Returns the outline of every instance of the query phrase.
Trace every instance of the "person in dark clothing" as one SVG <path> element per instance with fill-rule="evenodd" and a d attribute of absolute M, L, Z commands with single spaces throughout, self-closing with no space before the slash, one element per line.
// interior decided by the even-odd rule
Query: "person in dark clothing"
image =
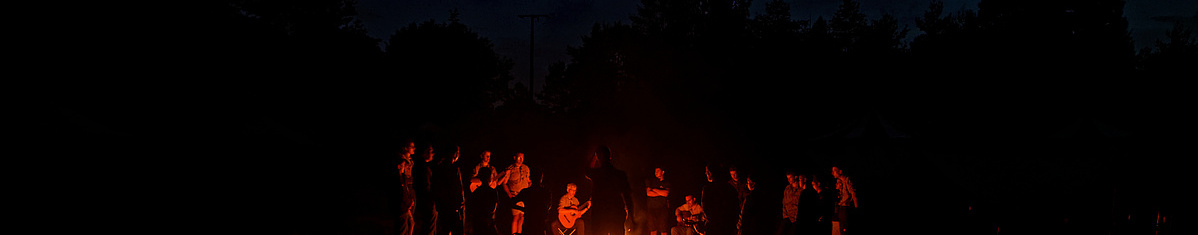
<path fill-rule="evenodd" d="M 463 235 L 463 219 L 465 194 L 462 185 L 461 173 L 456 163 L 460 156 L 460 147 L 455 146 L 453 154 L 449 157 L 441 158 L 433 172 L 434 176 L 432 179 L 432 189 L 436 196 L 437 223 L 436 228 L 437 234 L 442 235 L 448 234 L 459 235 Z"/>
<path fill-rule="evenodd" d="M 498 199 L 498 191 L 493 188 L 488 184 L 484 184 L 478 187 L 470 195 L 467 205 L 470 223 L 471 224 L 470 231 L 466 234 L 479 235 L 497 235 L 494 218 Z M 478 178 L 483 182 L 489 182 L 492 173 L 490 168 L 480 168 Z"/>
<path fill-rule="evenodd" d="M 524 223 L 522 223 L 521 233 L 531 235 L 541 235 L 545 234 L 545 226 L 548 222 L 549 212 L 552 207 L 548 190 L 543 185 L 543 178 L 541 170 L 533 167 L 530 171 L 530 178 L 532 183 L 529 187 L 521 190 L 514 200 L 523 202 L 523 206 L 518 209 L 524 211 Z"/>
<path fill-rule="evenodd" d="M 748 196 L 749 192 L 746 185 L 745 181 L 739 177 L 738 170 L 734 165 L 729 168 L 729 174 L 730 178 L 727 182 L 737 191 L 737 198 L 738 208 L 743 206 L 744 200 Z"/>
<path fill-rule="evenodd" d="M 412 180 L 411 175 L 411 171 L 413 164 L 411 156 L 415 151 L 415 144 L 411 141 L 407 141 L 399 152 L 395 177 L 397 187 L 393 187 L 392 199 L 390 205 L 392 209 L 395 220 L 394 227 L 395 234 L 402 235 L 412 235 L 414 228 L 414 219 L 412 215 L 412 209 L 415 203 L 415 197 L 411 185 Z"/>
<path fill-rule="evenodd" d="M 434 154 L 432 145 L 428 145 L 421 157 L 412 168 L 412 185 L 413 189 L 416 193 L 416 207 L 412 209 L 412 217 L 415 218 L 416 228 L 415 234 L 422 235 L 435 235 L 437 231 L 437 212 L 436 204 L 433 200 L 432 180 L 433 176 L 432 163 Z"/>
<path fill-rule="evenodd" d="M 778 206 L 772 206 L 769 202 L 776 201 L 766 195 L 768 193 L 758 189 L 753 175 L 748 175 L 744 178 L 746 187 L 749 192 L 741 208 L 740 215 L 740 219 L 738 223 L 738 235 L 773 234 L 776 230 L 775 225 L 779 222 L 775 219 L 781 212 Z"/>
<path fill-rule="evenodd" d="M 592 203 L 591 218 L 588 222 L 586 234 L 597 235 L 621 235 L 626 233 L 625 221 L 629 219 L 630 214 L 633 210 L 633 203 L 631 199 L 631 189 L 626 172 L 614 168 L 611 161 L 611 150 L 605 146 L 600 146 L 592 156 L 590 167 L 587 171 L 587 177 L 592 180 L 593 188 L 591 199 Z"/>
<path fill-rule="evenodd" d="M 834 185 L 834 183 L 829 183 L 828 181 L 831 177 L 817 177 L 813 181 L 813 187 L 817 192 L 820 197 L 819 200 L 819 229 L 813 233 L 816 235 L 828 235 L 832 234 L 832 222 L 834 218 L 836 204 L 839 200 L 837 191 L 829 185 Z"/>
<path fill-rule="evenodd" d="M 664 170 L 659 166 L 654 169 L 654 177 L 646 179 L 647 211 L 646 210 L 647 217 L 648 229 L 651 235 L 664 235 L 668 234 L 670 228 L 667 224 L 669 218 L 673 217 L 671 211 L 668 200 L 670 189 L 670 182 L 664 179 Z"/>
<path fill-rule="evenodd" d="M 819 218 L 821 211 L 819 196 L 818 192 L 811 186 L 812 177 L 809 175 L 799 178 L 803 181 L 801 183 L 805 186 L 800 193 L 798 210 L 798 229 L 802 235 L 813 234 L 819 229 Z"/>
<path fill-rule="evenodd" d="M 702 206 L 707 216 L 707 225 L 706 227 L 708 235 L 732 235 L 736 234 L 736 225 L 739 215 L 739 203 L 728 203 L 737 200 L 737 190 L 727 183 L 729 174 L 720 174 L 728 169 L 717 164 L 709 164 L 706 169 L 705 173 L 707 177 L 708 184 L 704 185 L 702 191 Z"/>

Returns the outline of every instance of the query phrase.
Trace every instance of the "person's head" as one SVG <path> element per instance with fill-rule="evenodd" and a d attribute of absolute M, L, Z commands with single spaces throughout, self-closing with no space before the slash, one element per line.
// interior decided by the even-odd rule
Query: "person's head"
<path fill-rule="evenodd" d="M 592 156 L 591 161 L 590 168 L 600 168 L 605 166 L 609 166 L 611 161 L 611 149 L 604 145 L 598 146 L 595 152 Z"/>
<path fill-rule="evenodd" d="M 729 174 L 732 180 L 739 180 L 738 174 L 738 170 L 735 166 L 731 166 L 729 169 Z"/>
<path fill-rule="evenodd" d="M 524 153 L 515 153 L 517 154 L 513 156 L 513 158 L 517 164 L 523 164 L 524 158 Z"/>
<path fill-rule="evenodd" d="M 786 177 L 789 184 L 794 185 L 798 185 L 799 183 L 799 179 L 797 174 L 793 171 L 787 171 L 786 173 Z"/>
<path fill-rule="evenodd" d="M 685 198 L 686 204 L 694 204 L 696 200 L 694 196 L 692 195 L 686 195 Z"/>
<path fill-rule="evenodd" d="M 709 166 L 705 167 L 705 172 L 706 180 L 709 182 L 714 182 L 713 176 L 711 170 L 712 166 L 711 165 L 707 165 Z"/>
<path fill-rule="evenodd" d="M 426 147 L 424 152 L 423 153 L 423 158 L 422 160 L 426 162 L 432 161 L 432 158 L 433 160 L 435 153 L 434 148 L 431 144 Z"/>
<path fill-rule="evenodd" d="M 481 159 L 480 163 L 484 165 L 489 165 L 489 162 L 491 158 L 491 151 L 487 150 L 484 150 L 480 155 L 480 159 Z"/>
<path fill-rule="evenodd" d="M 654 170 L 654 176 L 660 179 L 663 179 L 664 177 L 664 170 L 660 167 L 655 167 Z"/>
<path fill-rule="evenodd" d="M 414 141 L 409 140 L 405 140 L 403 144 L 401 144 L 401 148 L 400 155 L 405 159 L 410 159 L 411 155 L 415 154 L 415 151 L 416 147 Z"/>
<path fill-rule="evenodd" d="M 831 172 L 834 177 L 841 177 L 842 173 L 842 171 L 839 167 L 835 166 L 833 166 Z"/>
<path fill-rule="evenodd" d="M 573 197 L 576 193 L 577 191 L 577 185 L 573 183 L 568 183 L 566 187 L 566 195 Z"/>
<path fill-rule="evenodd" d="M 822 191 L 822 188 L 821 179 L 814 175 L 811 178 L 811 184 L 814 189 L 818 191 Z"/>

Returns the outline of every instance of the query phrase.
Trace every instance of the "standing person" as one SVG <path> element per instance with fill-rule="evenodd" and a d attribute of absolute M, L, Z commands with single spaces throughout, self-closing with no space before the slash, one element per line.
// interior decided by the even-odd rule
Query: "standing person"
<path fill-rule="evenodd" d="M 757 190 L 756 182 L 752 179 L 757 176 L 751 175 L 747 175 L 744 179 L 746 187 L 749 192 L 741 208 L 738 226 L 738 234 L 742 235 L 769 234 L 775 232 L 774 226 L 776 223 L 770 223 L 772 218 L 776 217 L 776 210 L 769 210 L 772 208 L 767 206 L 764 194 L 761 190 Z"/>
<path fill-rule="evenodd" d="M 436 226 L 437 212 L 435 206 L 434 196 L 432 192 L 431 184 L 433 176 L 432 169 L 432 163 L 435 153 L 432 145 L 430 144 L 425 149 L 420 159 L 415 162 L 413 169 L 413 183 L 416 199 L 416 205 L 413 211 L 415 223 L 415 234 L 422 235 L 436 235 Z"/>
<path fill-rule="evenodd" d="M 744 201 L 749 193 L 744 181 L 739 176 L 737 167 L 731 166 L 729 169 L 729 175 L 731 178 L 728 182 L 732 187 L 736 189 L 737 194 L 737 198 L 738 208 L 743 206 Z"/>
<path fill-rule="evenodd" d="M 839 198 L 837 204 L 837 213 L 840 230 L 840 234 L 847 235 L 850 230 L 849 216 L 850 210 L 857 207 L 857 197 L 851 180 L 843 174 L 842 170 L 838 166 L 833 166 L 832 171 L 833 177 L 836 178 L 836 183 L 835 187 L 839 192 Z"/>
<path fill-rule="evenodd" d="M 533 182 L 530 187 L 524 189 L 516 196 L 515 201 L 520 201 L 524 203 L 522 208 L 525 213 L 524 217 L 524 221 L 520 230 L 522 234 L 528 234 L 541 235 L 545 234 L 545 226 L 547 222 L 549 211 L 552 207 L 548 190 L 543 187 L 543 174 L 541 170 L 536 168 L 531 168 L 530 174 Z"/>
<path fill-rule="evenodd" d="M 399 153 L 399 158 L 397 164 L 397 173 L 395 176 L 398 182 L 398 187 L 394 187 L 394 192 L 391 203 L 395 220 L 395 234 L 404 235 L 412 235 L 414 228 L 414 220 L 412 212 L 415 202 L 415 198 L 411 184 L 412 180 L 411 175 L 411 170 L 414 165 L 410 155 L 414 154 L 416 148 L 414 142 L 410 141 L 405 141 Z"/>
<path fill-rule="evenodd" d="M 617 169 L 612 165 L 611 150 L 605 146 L 600 146 L 591 157 L 591 163 L 586 175 L 593 183 L 592 197 L 593 209 L 587 233 L 593 235 L 621 235 L 626 233 L 625 221 L 629 219 L 634 206 L 631 197 L 631 191 L 626 172 Z"/>
<path fill-rule="evenodd" d="M 654 177 L 646 179 L 647 208 L 648 228 L 650 235 L 667 235 L 669 227 L 667 226 L 668 218 L 670 218 L 670 212 L 668 198 L 670 190 L 670 183 L 664 179 L 664 170 L 660 167 L 654 167 Z"/>
<path fill-rule="evenodd" d="M 499 191 L 497 191 L 489 185 L 480 185 L 474 191 L 470 193 L 470 198 L 466 202 L 467 211 L 470 222 L 470 231 L 466 234 L 481 235 L 496 235 L 495 226 L 495 207 L 499 202 Z M 486 182 L 491 180 L 491 168 L 482 167 L 478 170 L 479 174 L 479 180 Z"/>
<path fill-rule="evenodd" d="M 800 183 L 799 175 L 792 171 L 788 171 L 786 174 L 787 181 L 788 183 L 783 192 L 782 209 L 782 223 L 779 227 L 778 235 L 792 235 L 797 234 L 800 194 L 803 189 Z"/>
<path fill-rule="evenodd" d="M 813 176 L 808 175 L 800 177 L 802 188 L 799 198 L 799 203 L 798 224 L 801 235 L 814 234 L 818 229 L 820 209 L 819 195 L 812 185 Z"/>
<path fill-rule="evenodd" d="M 812 180 L 813 186 L 819 196 L 818 214 L 819 218 L 819 228 L 813 233 L 816 235 L 832 235 L 832 226 L 833 216 L 835 212 L 835 206 L 838 200 L 837 191 L 829 188 L 830 183 L 825 183 L 829 177 L 825 177 L 828 175 L 821 175 L 822 177 L 816 177 Z"/>
<path fill-rule="evenodd" d="M 518 153 L 512 157 L 516 161 L 506 168 L 504 175 L 500 181 L 503 185 L 503 189 L 509 198 L 515 199 L 521 190 L 528 188 L 531 184 L 529 167 L 523 163 L 524 159 L 524 153 Z M 524 202 L 512 200 L 513 203 L 511 211 L 513 217 L 511 223 L 511 230 L 512 234 L 521 234 L 522 224 L 523 224 L 525 212 L 520 209 L 524 207 Z"/>
<path fill-rule="evenodd" d="M 729 203 L 737 200 L 737 190 L 727 183 L 729 174 L 718 174 L 729 169 L 716 164 L 709 164 L 706 168 L 705 175 L 706 173 L 708 183 L 702 188 L 702 205 L 705 211 L 707 219 L 706 234 L 715 235 L 732 235 L 736 234 L 736 225 L 739 215 L 739 203 Z"/>
<path fill-rule="evenodd" d="M 585 204 L 580 204 L 576 197 L 577 187 L 574 183 L 568 183 L 566 187 L 566 194 L 559 199 L 558 208 L 558 219 L 553 222 L 550 231 L 554 235 L 585 235 L 586 232 L 584 220 L 581 219 L 582 215 L 589 209 L 590 201 Z"/>
<path fill-rule="evenodd" d="M 442 157 L 434 169 L 434 175 L 432 188 L 436 196 L 436 208 L 438 217 L 436 227 L 437 235 L 444 235 L 448 234 L 459 235 L 463 235 L 463 223 L 465 196 L 462 184 L 462 180 L 461 173 L 456 164 L 460 156 L 460 147 L 454 145 L 454 153 L 449 157 Z"/>
<path fill-rule="evenodd" d="M 483 185 L 487 185 L 492 188 L 498 188 L 498 179 L 497 175 L 498 173 L 494 167 L 489 164 L 491 157 L 491 151 L 485 149 L 480 155 L 480 162 L 474 167 L 473 172 L 471 176 L 472 180 L 472 185 L 474 180 L 481 179 L 478 175 L 481 168 L 489 168 L 491 173 L 488 177 L 492 180 L 485 182 L 479 182 Z"/>

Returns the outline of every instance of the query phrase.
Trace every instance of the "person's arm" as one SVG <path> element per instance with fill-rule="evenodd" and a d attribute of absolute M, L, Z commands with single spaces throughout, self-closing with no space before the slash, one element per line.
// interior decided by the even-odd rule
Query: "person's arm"
<path fill-rule="evenodd" d="M 659 196 L 656 192 L 653 191 L 655 190 L 649 187 L 646 187 L 646 195 L 650 197 Z"/>
<path fill-rule="evenodd" d="M 508 187 L 509 186 L 507 183 L 509 177 L 511 173 L 511 169 L 506 169 L 504 173 L 502 174 L 504 175 L 497 183 L 497 185 L 501 185 L 503 189 L 504 193 L 510 197 L 514 197 Z"/>
<path fill-rule="evenodd" d="M 853 203 L 853 207 L 857 207 L 858 199 L 855 193 L 855 189 L 852 188 L 852 186 L 851 181 L 846 181 L 848 186 L 849 191 L 848 191 L 851 196 Z"/>
<path fill-rule="evenodd" d="M 498 180 L 499 184 L 505 185 L 506 187 L 506 183 L 510 177 L 511 171 L 510 166 L 509 169 L 504 169 L 506 170 L 502 173 L 503 175 L 503 177 L 502 177 Z"/>
<path fill-rule="evenodd" d="M 664 197 L 668 197 L 669 193 L 669 188 L 666 188 L 662 189 L 654 189 L 655 192 L 659 195 Z"/>

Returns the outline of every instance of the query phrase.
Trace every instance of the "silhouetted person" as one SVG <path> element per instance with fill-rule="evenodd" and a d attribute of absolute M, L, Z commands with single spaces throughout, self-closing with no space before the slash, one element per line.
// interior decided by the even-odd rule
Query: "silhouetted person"
<path fill-rule="evenodd" d="M 498 201 L 498 191 L 488 185 L 479 185 L 470 195 L 466 207 L 471 226 L 468 234 L 477 235 L 497 235 L 496 226 L 494 218 Z M 479 179 L 484 182 L 491 181 L 490 176 L 493 175 L 490 168 L 484 168 L 479 169 Z"/>
<path fill-rule="evenodd" d="M 667 223 L 672 214 L 670 208 L 668 200 L 670 189 L 670 182 L 664 179 L 664 170 L 658 166 L 654 170 L 654 177 L 646 178 L 647 212 L 646 210 L 649 235 L 667 235 L 669 228 Z"/>
<path fill-rule="evenodd" d="M 850 232 L 851 225 L 849 222 L 851 219 L 850 214 L 852 210 L 857 207 L 857 200 L 854 187 L 851 180 L 846 176 L 845 176 L 840 168 L 834 166 L 832 169 L 832 173 L 836 180 L 836 188 L 839 192 L 839 196 L 837 204 L 837 215 L 841 234 L 845 235 Z"/>
<path fill-rule="evenodd" d="M 798 224 L 800 233 L 806 235 L 815 233 L 818 229 L 819 217 L 821 213 L 820 208 L 821 208 L 818 191 L 817 192 L 811 184 L 812 177 L 808 176 L 804 176 L 800 178 L 803 190 L 802 188 L 799 198 Z"/>
<path fill-rule="evenodd" d="M 432 188 L 436 196 L 437 224 L 437 233 L 442 235 L 447 234 L 459 235 L 463 234 L 463 223 L 465 195 L 462 185 L 462 180 L 461 173 L 456 163 L 460 156 L 460 147 L 454 145 L 454 153 L 449 157 L 445 157 L 435 166 Z"/>
<path fill-rule="evenodd" d="M 523 164 L 524 158 L 524 153 L 518 153 L 512 157 L 515 161 L 512 165 L 508 166 L 504 172 L 503 177 L 500 181 L 508 198 L 511 198 L 512 207 L 511 212 L 512 217 L 511 226 L 511 233 L 520 235 L 525 213 L 522 209 L 525 203 L 514 199 L 519 192 L 531 185 L 530 174 L 530 169 L 527 165 Z"/>
<path fill-rule="evenodd" d="M 413 183 L 416 199 L 416 205 L 413 211 L 413 215 L 415 220 L 415 234 L 422 235 L 435 235 L 437 214 L 433 195 L 431 187 L 431 179 L 433 178 L 432 167 L 432 161 L 435 154 L 433 147 L 430 144 L 425 150 L 422 155 L 415 163 L 412 171 L 413 175 Z"/>
<path fill-rule="evenodd" d="M 746 197 L 749 193 L 745 181 L 740 178 L 738 174 L 738 170 L 734 165 L 729 168 L 729 174 L 730 178 L 727 182 L 737 191 L 737 198 L 738 208 L 742 206 Z"/>
<path fill-rule="evenodd" d="M 589 210 L 590 201 L 581 205 L 576 197 L 577 189 L 577 185 L 570 183 L 566 187 L 566 192 L 559 200 L 557 208 L 558 218 L 551 223 L 550 230 L 550 234 L 557 235 L 565 235 L 586 234 L 585 221 L 580 218 Z"/>
<path fill-rule="evenodd" d="M 546 234 L 545 226 L 548 220 L 549 210 L 553 208 L 550 198 L 548 190 L 543 187 L 543 174 L 541 170 L 537 169 L 532 169 L 530 175 L 533 182 L 530 187 L 524 189 L 516 196 L 515 201 L 522 201 L 524 206 L 521 209 L 525 212 L 521 230 L 521 234 L 539 235 Z"/>
<path fill-rule="evenodd" d="M 708 184 L 704 185 L 702 191 L 702 205 L 707 218 L 706 234 L 713 235 L 732 235 L 736 234 L 736 224 L 739 217 L 739 203 L 729 203 L 737 201 L 737 190 L 727 183 L 730 178 L 728 174 L 720 174 L 728 169 L 715 164 L 709 164 L 706 168 L 705 173 L 707 177 Z"/>
<path fill-rule="evenodd" d="M 798 233 L 798 224 L 800 199 L 800 195 L 803 189 L 798 175 L 792 171 L 788 171 L 786 174 L 787 181 L 788 183 L 783 192 L 782 207 L 782 220 L 777 234 L 782 235 L 793 235 Z"/>
<path fill-rule="evenodd" d="M 838 202 L 838 191 L 829 187 L 833 184 L 825 183 L 831 177 L 816 177 L 812 180 L 813 186 L 819 196 L 818 212 L 819 228 L 813 233 L 816 235 L 828 235 L 832 234 L 832 222 L 834 219 L 836 203 Z"/>
<path fill-rule="evenodd" d="M 749 192 L 741 208 L 738 226 L 739 235 L 770 234 L 776 232 L 776 222 L 772 223 L 772 218 L 777 217 L 775 212 L 765 201 L 767 198 L 762 191 L 756 189 L 756 184 L 751 175 L 744 177 L 745 185 Z"/>
<path fill-rule="evenodd" d="M 592 213 L 587 233 L 594 235 L 619 235 L 624 234 L 626 230 L 624 223 L 633 210 L 633 203 L 631 199 L 631 190 L 626 173 L 617 169 L 612 165 L 610 148 L 600 145 L 591 158 L 591 163 L 586 176 L 593 182 L 592 197 Z"/>
<path fill-rule="evenodd" d="M 390 205 L 392 206 L 395 220 L 395 234 L 402 235 L 412 235 L 414 231 L 414 220 L 412 211 L 416 201 L 412 184 L 411 169 L 412 171 L 413 163 L 411 156 L 415 151 L 415 144 L 411 141 L 406 141 L 399 152 L 397 164 L 397 186 L 393 188 L 395 193 Z"/>

